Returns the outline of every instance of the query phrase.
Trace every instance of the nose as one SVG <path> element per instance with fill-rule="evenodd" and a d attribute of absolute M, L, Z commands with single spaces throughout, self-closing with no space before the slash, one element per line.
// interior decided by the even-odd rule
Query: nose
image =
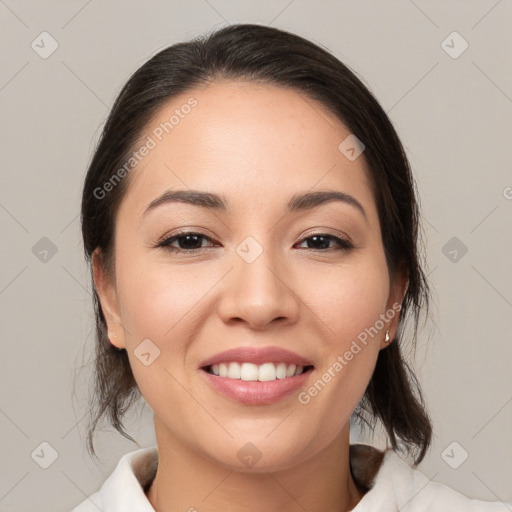
<path fill-rule="evenodd" d="M 293 279 L 287 263 L 273 256 L 270 250 L 264 250 L 255 261 L 249 263 L 235 252 L 232 270 L 223 279 L 223 289 L 219 307 L 219 313 L 225 323 L 245 322 L 251 329 L 260 330 L 267 328 L 273 322 L 280 325 L 291 324 L 297 321 L 300 304 L 300 300 L 294 289 Z"/>

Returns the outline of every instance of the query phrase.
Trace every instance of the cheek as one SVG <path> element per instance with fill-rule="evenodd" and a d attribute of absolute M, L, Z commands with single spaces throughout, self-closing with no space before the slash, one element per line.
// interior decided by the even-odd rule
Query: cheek
<path fill-rule="evenodd" d="M 318 286 L 303 290 L 305 301 L 311 308 L 317 325 L 322 328 L 323 342 L 317 378 L 301 397 L 300 402 L 311 408 L 312 417 L 317 416 L 326 418 L 325 427 L 334 435 L 348 418 L 362 397 L 373 372 L 380 348 L 380 342 L 384 335 L 386 328 L 381 316 L 385 311 L 389 290 L 387 267 L 383 259 L 373 257 L 367 260 L 360 259 L 349 264 L 331 270 L 325 275 L 316 274 L 315 282 Z"/>
<path fill-rule="evenodd" d="M 126 345 L 133 374 L 141 393 L 153 411 L 184 410 L 187 404 L 187 395 L 180 386 L 184 381 L 189 346 L 197 336 L 202 321 L 199 317 L 205 294 L 216 282 L 214 276 L 194 271 L 191 266 L 186 269 L 175 266 L 171 267 L 140 258 L 124 258 L 119 261 L 118 293 L 120 313 L 126 333 Z M 150 364 L 146 365 L 140 357 L 142 353 L 149 353 Z M 138 347 L 146 347 L 144 352 Z"/>
<path fill-rule="evenodd" d="M 185 264 L 181 265 L 171 265 L 140 256 L 119 258 L 119 267 L 118 293 L 120 313 L 126 334 L 126 345 L 133 373 L 141 392 L 150 405 L 158 409 L 158 401 L 163 399 L 162 390 L 166 390 L 166 401 L 179 401 L 183 393 L 173 376 L 180 382 L 189 377 L 187 370 L 193 370 L 190 354 L 190 347 L 201 335 L 200 331 L 204 326 L 206 316 L 211 315 L 212 310 L 209 306 L 208 294 L 219 280 L 219 275 L 206 265 Z M 146 367 L 137 356 L 143 346 L 148 348 L 151 361 L 153 353 L 158 355 L 151 364 Z"/>
<path fill-rule="evenodd" d="M 179 337 L 183 339 L 183 330 L 192 324 L 190 314 L 200 303 L 206 292 L 216 281 L 213 277 L 193 266 L 186 267 L 168 266 L 140 258 L 129 260 L 125 259 L 120 266 L 118 290 L 121 315 L 130 333 L 130 344 L 135 344 L 146 338 L 154 339 L 157 344 L 161 343 L 165 340 L 173 339 L 175 344 L 177 336 L 172 333 L 180 333 Z"/>
<path fill-rule="evenodd" d="M 116 263 L 118 270 L 118 297 L 122 320 L 128 334 L 127 344 L 132 350 L 145 339 L 153 340 L 155 344 L 174 356 L 173 366 L 177 361 L 176 356 L 185 357 L 187 345 L 206 320 L 206 316 L 214 314 L 214 301 L 219 298 L 214 287 L 227 269 L 203 262 L 167 265 L 163 260 L 157 261 L 125 252 Z M 352 340 L 364 337 L 364 333 L 375 324 L 385 307 L 389 291 L 387 268 L 383 257 L 376 251 L 361 251 L 338 265 L 310 262 L 306 265 L 297 264 L 296 271 L 287 275 L 288 285 L 299 302 L 300 317 L 296 321 L 316 336 L 322 347 L 320 351 L 324 364 L 349 348 Z"/>
<path fill-rule="evenodd" d="M 324 326 L 322 331 L 328 340 L 331 357 L 333 350 L 336 355 L 350 346 L 351 342 L 359 337 L 364 339 L 364 333 L 376 324 L 380 314 L 384 313 L 389 293 L 389 284 L 387 267 L 383 258 L 374 255 L 370 257 L 354 258 L 345 264 L 333 266 L 319 273 L 317 269 L 309 275 L 303 273 L 301 277 L 303 294 L 304 301 L 314 312 L 320 324 Z M 373 337 L 380 339 L 383 333 Z M 380 321 L 377 325 L 382 330 L 382 325 Z"/>

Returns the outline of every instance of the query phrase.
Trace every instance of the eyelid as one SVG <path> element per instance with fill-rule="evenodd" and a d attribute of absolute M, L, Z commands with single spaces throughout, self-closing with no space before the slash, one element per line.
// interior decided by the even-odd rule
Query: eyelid
<path fill-rule="evenodd" d="M 355 244 L 351 240 L 347 235 L 343 234 L 334 234 L 331 232 L 325 230 L 307 234 L 302 236 L 298 244 L 300 244 L 312 237 L 319 236 L 334 240 L 337 244 L 339 248 L 333 247 L 326 249 L 313 249 L 305 248 L 304 250 L 321 253 L 324 252 L 326 253 L 334 251 L 347 251 L 356 248 Z"/>
<path fill-rule="evenodd" d="M 301 236 L 301 240 L 317 235 L 332 236 L 336 238 L 340 238 L 349 243 L 353 244 L 352 238 L 345 233 L 345 232 L 331 228 L 324 228 L 318 227 L 320 228 L 310 228 L 316 231 L 311 232 L 307 232 Z"/>
<path fill-rule="evenodd" d="M 192 255 L 203 252 L 214 247 L 201 247 L 193 249 L 183 249 L 171 246 L 171 243 L 182 237 L 189 235 L 194 235 L 208 240 L 216 244 L 212 237 L 204 233 L 200 229 L 190 228 L 182 228 L 175 232 L 165 235 L 159 239 L 157 243 L 152 246 L 155 248 L 161 248 L 170 252 Z M 304 234 L 295 245 L 303 243 L 309 239 L 316 236 L 323 237 L 335 242 L 337 246 L 324 249 L 302 248 L 302 250 L 318 253 L 343 252 L 356 248 L 350 237 L 343 233 L 335 234 L 326 229 L 317 228 L 317 231 Z"/>
<path fill-rule="evenodd" d="M 193 234 L 194 235 L 199 235 L 210 240 L 213 240 L 213 236 L 204 232 L 203 232 L 202 228 L 197 228 L 193 227 L 179 228 L 175 231 L 168 232 L 157 240 L 154 246 L 156 246 L 169 240 L 175 238 L 182 236 Z"/>

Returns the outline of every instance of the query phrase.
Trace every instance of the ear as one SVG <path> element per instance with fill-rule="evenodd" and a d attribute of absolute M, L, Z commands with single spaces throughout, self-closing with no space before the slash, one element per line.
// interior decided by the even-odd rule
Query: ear
<path fill-rule="evenodd" d="M 92 264 L 94 285 L 99 298 L 103 314 L 107 323 L 108 335 L 111 344 L 121 349 L 126 348 L 125 335 L 124 329 L 122 325 L 118 307 L 117 292 L 113 276 L 108 276 L 105 267 L 103 254 L 98 247 L 92 254 Z"/>
<path fill-rule="evenodd" d="M 400 313 L 403 298 L 407 290 L 409 282 L 408 273 L 404 266 L 401 266 L 400 271 L 397 271 L 395 278 L 391 283 L 389 295 L 385 313 L 386 317 L 386 324 L 383 330 L 383 334 L 380 344 L 380 348 L 386 348 L 394 340 L 397 333 Z M 389 328 L 389 341 L 385 343 L 385 333 Z"/>

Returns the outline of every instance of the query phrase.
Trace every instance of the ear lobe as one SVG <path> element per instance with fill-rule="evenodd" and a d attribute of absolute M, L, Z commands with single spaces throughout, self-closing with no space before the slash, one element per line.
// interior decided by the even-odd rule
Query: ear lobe
<path fill-rule="evenodd" d="M 104 262 L 103 254 L 98 247 L 92 254 L 92 266 L 94 286 L 99 299 L 104 317 L 107 324 L 109 340 L 115 346 L 119 348 L 125 348 L 124 331 L 122 326 L 117 303 L 117 293 L 116 288 L 111 276 L 107 275 Z"/>
<path fill-rule="evenodd" d="M 403 300 L 408 288 L 409 283 L 408 272 L 406 271 L 400 273 L 391 285 L 390 293 L 387 306 L 386 315 L 389 321 L 383 331 L 382 340 L 380 344 L 380 349 L 388 347 L 390 343 L 392 343 L 397 333 L 401 307 Z M 385 334 L 389 328 L 389 341 L 385 343 Z"/>

